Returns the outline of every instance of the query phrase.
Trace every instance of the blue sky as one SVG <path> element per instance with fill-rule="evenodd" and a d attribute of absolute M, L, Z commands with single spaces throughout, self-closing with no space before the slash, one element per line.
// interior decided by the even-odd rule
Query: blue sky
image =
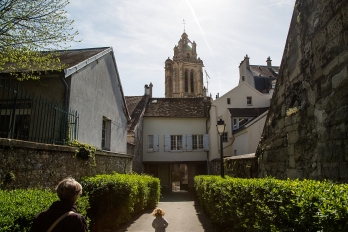
<path fill-rule="evenodd" d="M 72 43 L 70 48 L 113 47 L 125 96 L 139 96 L 144 94 L 144 85 L 153 82 L 153 97 L 164 97 L 164 63 L 167 58 L 173 56 L 173 48 L 178 42 L 184 30 L 183 18 L 186 21 L 185 26 L 189 39 L 197 43 L 197 54 L 203 61 L 206 70 L 210 77 L 208 80 L 208 90 L 215 100 L 216 93 L 222 95 L 238 85 L 239 75 L 238 66 L 247 53 L 250 58 L 250 64 L 266 65 L 267 56 L 271 57 L 273 65 L 280 65 L 294 6 L 295 0 L 178 0 L 173 1 L 163 0 L 74 0 L 67 6 L 68 17 L 75 21 L 73 25 L 79 32 L 77 39 L 83 40 L 78 43 Z M 207 85 L 204 74 L 204 85 Z"/>

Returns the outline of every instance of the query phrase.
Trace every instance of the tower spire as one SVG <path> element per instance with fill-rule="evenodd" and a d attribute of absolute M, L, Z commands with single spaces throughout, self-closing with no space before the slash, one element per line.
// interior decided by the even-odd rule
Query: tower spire
<path fill-rule="evenodd" d="M 185 31 L 185 23 L 186 25 L 184 18 L 183 20 L 184 28 L 184 33 Z"/>

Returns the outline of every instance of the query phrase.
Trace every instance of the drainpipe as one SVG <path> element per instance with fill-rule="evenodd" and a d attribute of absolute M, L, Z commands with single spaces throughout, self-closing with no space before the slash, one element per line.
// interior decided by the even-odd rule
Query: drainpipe
<path fill-rule="evenodd" d="M 59 75 L 59 79 L 60 78 L 62 82 L 65 87 L 64 105 L 64 109 L 67 113 L 68 111 L 68 101 L 69 87 L 65 79 L 65 75 L 62 71 Z M 60 139 L 65 138 L 66 133 L 68 129 L 67 127 L 63 127 L 63 130 L 61 130 Z M 63 119 L 63 123 L 67 123 L 68 121 L 68 115 L 64 118 Z"/>
<path fill-rule="evenodd" d="M 64 107 L 65 111 L 68 111 L 68 99 L 69 87 L 64 77 L 65 76 L 63 72 L 62 71 L 59 75 L 59 77 L 61 80 L 65 88 L 64 101 Z"/>
<path fill-rule="evenodd" d="M 208 110 L 209 117 L 206 119 L 206 133 L 208 134 L 209 131 L 208 126 L 208 121 L 210 118 L 210 111 L 212 104 L 210 103 Z M 207 152 L 207 172 L 208 176 L 210 174 L 210 170 L 209 157 L 209 149 Z"/>

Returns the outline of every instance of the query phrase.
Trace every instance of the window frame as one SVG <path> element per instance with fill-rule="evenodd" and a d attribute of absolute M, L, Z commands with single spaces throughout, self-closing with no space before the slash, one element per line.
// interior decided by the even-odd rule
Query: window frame
<path fill-rule="evenodd" d="M 247 105 L 250 106 L 252 105 L 252 97 L 251 96 L 247 96 Z"/>
<path fill-rule="evenodd" d="M 222 142 L 228 142 L 228 132 L 223 132 L 222 137 Z"/>
<path fill-rule="evenodd" d="M 148 135 L 148 151 L 154 151 L 154 135 Z"/>
<path fill-rule="evenodd" d="M 183 136 L 181 135 L 170 135 L 170 151 L 183 151 Z"/>
<path fill-rule="evenodd" d="M 204 135 L 192 135 L 192 150 L 195 151 L 200 151 L 204 150 L 204 144 L 203 139 Z"/>
<path fill-rule="evenodd" d="M 110 151 L 110 141 L 111 133 L 110 135 L 111 129 L 111 120 L 108 118 L 104 116 L 103 115 L 102 126 L 102 131 L 101 146 L 102 150 L 105 150 Z"/>
<path fill-rule="evenodd" d="M 227 98 L 227 104 L 230 105 L 231 103 L 231 98 Z"/>

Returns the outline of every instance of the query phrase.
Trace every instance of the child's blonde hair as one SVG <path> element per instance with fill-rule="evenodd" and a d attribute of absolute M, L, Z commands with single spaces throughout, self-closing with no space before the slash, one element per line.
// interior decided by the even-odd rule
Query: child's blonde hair
<path fill-rule="evenodd" d="M 164 210 L 160 208 L 156 208 L 152 213 L 152 215 L 156 217 L 160 216 L 164 216 L 165 215 L 165 211 Z"/>

